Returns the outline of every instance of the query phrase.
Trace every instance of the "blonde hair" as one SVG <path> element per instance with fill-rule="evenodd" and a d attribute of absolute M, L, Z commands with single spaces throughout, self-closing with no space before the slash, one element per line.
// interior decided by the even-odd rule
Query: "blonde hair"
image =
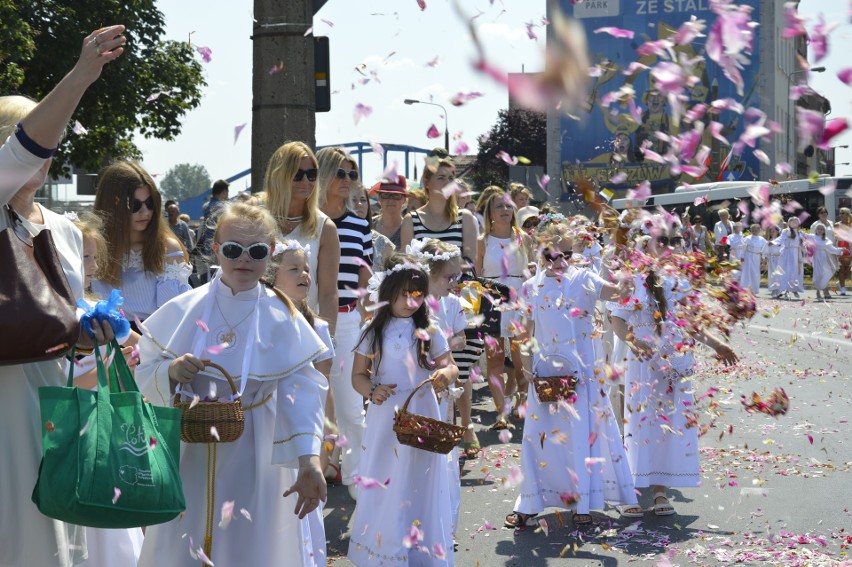
<path fill-rule="evenodd" d="M 517 218 L 514 204 L 509 203 L 510 196 L 503 190 L 495 186 L 486 189 L 488 192 L 483 202 L 483 215 L 484 219 L 483 228 L 483 233 L 487 236 L 490 234 L 492 221 L 491 216 L 491 206 L 494 201 L 500 199 L 504 199 L 506 203 L 510 205 L 512 212 L 512 218 L 510 222 L 513 233 L 516 235 L 520 234 L 520 230 L 517 224 Z"/>
<path fill-rule="evenodd" d="M 424 189 L 410 189 L 407 194 L 407 198 L 412 198 L 417 200 L 422 204 L 419 206 L 425 205 L 428 201 L 428 195 Z"/>
<path fill-rule="evenodd" d="M 427 182 L 436 174 L 439 168 L 443 167 L 455 170 L 455 166 L 451 160 L 447 158 L 443 159 L 427 158 L 423 173 L 421 180 L 421 185 L 425 191 L 428 203 L 429 196 L 429 192 L 426 186 Z M 450 221 L 450 224 L 455 224 L 459 219 L 459 211 L 455 195 L 454 193 L 447 198 L 444 211 Z"/>
<path fill-rule="evenodd" d="M 422 252 L 432 255 L 460 253 L 459 246 L 433 238 L 426 241 L 423 247 Z M 461 269 L 461 255 L 445 260 L 429 260 L 430 275 L 443 274 L 447 266 L 453 264 L 457 264 Z"/>
<path fill-rule="evenodd" d="M 301 142 L 287 142 L 278 148 L 270 158 L 265 175 L 263 190 L 266 194 L 266 205 L 275 220 L 282 226 L 287 217 L 291 198 L 293 178 L 300 167 L 300 161 L 304 158 L 309 158 L 312 162 L 313 167 L 318 168 L 317 159 L 309 147 Z M 314 181 L 312 191 L 304 206 L 302 224 L 308 236 L 312 238 L 318 235 L 319 206 L 318 201 L 319 195 Z"/>
<path fill-rule="evenodd" d="M 327 192 L 329 187 L 336 177 L 338 169 L 340 169 L 343 163 L 347 162 L 352 166 L 352 170 L 358 172 L 357 162 L 352 158 L 340 147 L 328 147 L 318 151 L 316 155 L 319 166 L 319 170 L 317 182 L 320 188 L 320 196 L 319 201 L 321 207 L 327 205 Z"/>
<path fill-rule="evenodd" d="M 4 144 L 14 131 L 18 122 L 25 118 L 29 113 L 37 104 L 37 102 L 27 97 L 16 95 L 0 96 L 0 145 Z"/>
<path fill-rule="evenodd" d="M 519 194 L 524 194 L 529 200 L 533 200 L 533 195 L 529 188 L 520 183 L 514 182 L 510 184 L 510 197 L 513 201 Z"/>
<path fill-rule="evenodd" d="M 267 243 L 274 247 L 278 232 L 278 226 L 271 213 L 264 208 L 237 201 L 239 202 L 230 202 L 225 205 L 219 217 L 214 236 L 214 241 L 218 242 L 222 227 L 229 223 L 243 229 L 254 230 L 260 228 L 263 232 Z"/>

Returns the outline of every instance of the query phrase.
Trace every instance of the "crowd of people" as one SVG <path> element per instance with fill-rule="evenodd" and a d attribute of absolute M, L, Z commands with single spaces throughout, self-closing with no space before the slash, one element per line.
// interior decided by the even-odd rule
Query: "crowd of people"
<path fill-rule="evenodd" d="M 524 185 L 489 186 L 476 195 L 456 176 L 452 158 L 438 150 L 428 157 L 418 191 L 401 176 L 364 187 L 357 162 L 339 147 L 314 151 L 302 142 L 286 142 L 269 157 L 262 189 L 249 199 L 229 200 L 227 182 L 216 182 L 197 233 L 181 220 L 177 203 L 164 203 L 154 179 L 138 163 L 118 161 L 101 170 L 92 212 L 71 220 L 41 207 L 32 199 L 50 167 L 50 156 L 80 98 L 108 62 L 122 54 L 122 25 L 91 33 L 72 72 L 40 104 L 14 97 L 0 97 L 0 201 L 25 220 L 32 234 L 49 229 L 74 297 L 91 303 L 121 289 L 132 330 L 119 338 L 144 396 L 153 404 L 228 398 L 224 371 L 235 378 L 246 421 L 242 437 L 230 443 L 184 444 L 179 458 L 187 510 L 173 521 L 140 530 L 81 529 L 40 515 L 28 496 L 42 457 L 37 388 L 61 384 L 70 369 L 80 388 L 94 388 L 94 356 L 1 366 L 8 389 L 0 404 L 5 424 L 0 442 L 8 456 L 0 466 L 0 565 L 196 565 L 199 561 L 256 566 L 285 558 L 294 565 L 326 564 L 323 506 L 329 484 L 343 484 L 356 504 L 347 555 L 357 565 L 452 565 L 460 505 L 459 458 L 476 459 L 482 449 L 472 417 L 472 383 L 486 380 L 496 416 L 490 428 L 503 431 L 524 423 L 517 500 L 502 522 L 509 528 L 523 529 L 548 507 L 570 509 L 577 527 L 594 523 L 590 512 L 613 506 L 623 518 L 675 514 L 667 488 L 699 486 L 698 423 L 692 384 L 701 342 L 724 364 L 736 364 L 737 356 L 705 317 L 684 325 L 681 310 L 697 308 L 704 274 L 694 273 L 710 251 L 731 263 L 741 286 L 758 292 L 762 262 L 766 262 L 772 296 L 803 291 L 803 260 L 812 258 L 814 287 L 825 298 L 838 256 L 841 295 L 849 276 L 848 243 L 833 242 L 834 225 L 823 214 L 806 235 L 793 216 L 782 230 L 751 225 L 749 235 L 721 209 L 712 239 L 701 218 L 629 211 L 620 215 L 603 205 L 597 220 L 532 205 L 532 194 Z M 394 412 L 411 396 L 409 412 L 452 423 L 457 408 L 463 430 L 461 451 L 439 454 L 400 443 L 393 432 Z M 508 290 L 498 297 L 471 294 L 470 281 Z M 494 302 L 495 323 L 485 328 L 479 311 Z M 649 511 L 640 507 L 636 490 L 648 488 L 653 502 Z M 98 343 L 113 339 L 111 328 L 93 325 Z M 92 340 L 81 334 L 78 350 L 91 352 Z M 850 213 L 844 208 L 839 223 L 850 226 Z"/>

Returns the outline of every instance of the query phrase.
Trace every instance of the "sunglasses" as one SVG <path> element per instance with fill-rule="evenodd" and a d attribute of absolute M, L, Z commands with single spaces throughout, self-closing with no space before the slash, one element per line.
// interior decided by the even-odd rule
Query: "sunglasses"
<path fill-rule="evenodd" d="M 399 201 L 404 199 L 405 195 L 398 193 L 387 193 L 383 192 L 379 194 L 379 198 L 385 200 Z"/>
<path fill-rule="evenodd" d="M 148 197 L 144 202 L 134 198 L 131 204 L 131 209 L 132 213 L 138 213 L 141 209 L 144 204 L 148 211 L 154 211 L 154 201 L 153 197 Z"/>
<path fill-rule="evenodd" d="M 679 245 L 683 242 L 683 238 L 678 236 L 672 237 L 670 238 L 666 236 L 657 236 L 657 242 L 664 246 L 668 246 L 670 243 L 673 247 Z"/>
<path fill-rule="evenodd" d="M 561 261 L 565 259 L 565 254 L 561 252 L 555 253 L 549 250 L 544 250 L 543 255 L 544 259 L 550 262 L 556 262 Z"/>
<path fill-rule="evenodd" d="M 354 181 L 358 179 L 358 172 L 354 170 L 351 170 L 348 172 L 343 169 L 338 169 L 336 173 L 336 177 L 341 180 L 345 179 L 348 176 L 350 180 Z"/>
<path fill-rule="evenodd" d="M 315 168 L 311 168 L 306 170 L 298 169 L 292 180 L 297 182 L 302 180 L 306 175 L 309 182 L 313 182 L 317 180 L 318 170 Z"/>
<path fill-rule="evenodd" d="M 248 246 L 244 246 L 236 242 L 230 241 L 220 244 L 220 251 L 225 258 L 232 260 L 238 260 L 246 251 L 252 260 L 260 261 L 266 259 L 270 253 L 270 246 L 265 243 L 255 243 Z"/>
<path fill-rule="evenodd" d="M 531 220 L 527 220 L 522 224 L 522 228 L 527 229 L 531 229 L 537 227 L 537 226 L 540 222 L 536 219 L 529 219 Z"/>

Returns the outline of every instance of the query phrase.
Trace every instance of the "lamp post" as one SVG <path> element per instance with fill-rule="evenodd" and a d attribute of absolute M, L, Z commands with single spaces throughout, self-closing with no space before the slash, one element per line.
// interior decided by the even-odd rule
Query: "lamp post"
<path fill-rule="evenodd" d="M 448 119 L 448 115 L 446 109 L 443 105 L 436 103 L 424 101 L 413 99 L 405 99 L 403 104 L 409 105 L 418 104 L 422 104 L 436 106 L 442 109 L 444 114 L 445 122 L 445 137 L 444 135 L 445 148 L 448 154 L 450 153 L 449 138 Z"/>
<path fill-rule="evenodd" d="M 790 159 L 790 143 L 792 127 L 792 120 L 790 104 L 790 91 L 792 88 L 793 77 L 798 74 L 806 73 L 810 71 L 811 72 L 821 73 L 826 71 L 826 67 L 820 66 L 821 67 L 816 67 L 794 71 L 789 75 L 787 75 L 788 81 L 788 92 L 787 111 L 788 115 L 787 126 L 787 154 L 786 161 L 789 165 Z M 798 140 L 796 145 L 798 148 Z"/>

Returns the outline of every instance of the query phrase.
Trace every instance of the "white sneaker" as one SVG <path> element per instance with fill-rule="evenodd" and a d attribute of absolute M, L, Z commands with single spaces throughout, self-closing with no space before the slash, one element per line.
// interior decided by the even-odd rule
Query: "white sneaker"
<path fill-rule="evenodd" d="M 846 287 L 841 287 L 840 291 L 840 295 L 842 296 L 846 296 L 847 294 L 847 292 Z"/>
<path fill-rule="evenodd" d="M 358 487 L 354 484 L 347 486 L 350 497 L 357 502 L 358 492 Z"/>

